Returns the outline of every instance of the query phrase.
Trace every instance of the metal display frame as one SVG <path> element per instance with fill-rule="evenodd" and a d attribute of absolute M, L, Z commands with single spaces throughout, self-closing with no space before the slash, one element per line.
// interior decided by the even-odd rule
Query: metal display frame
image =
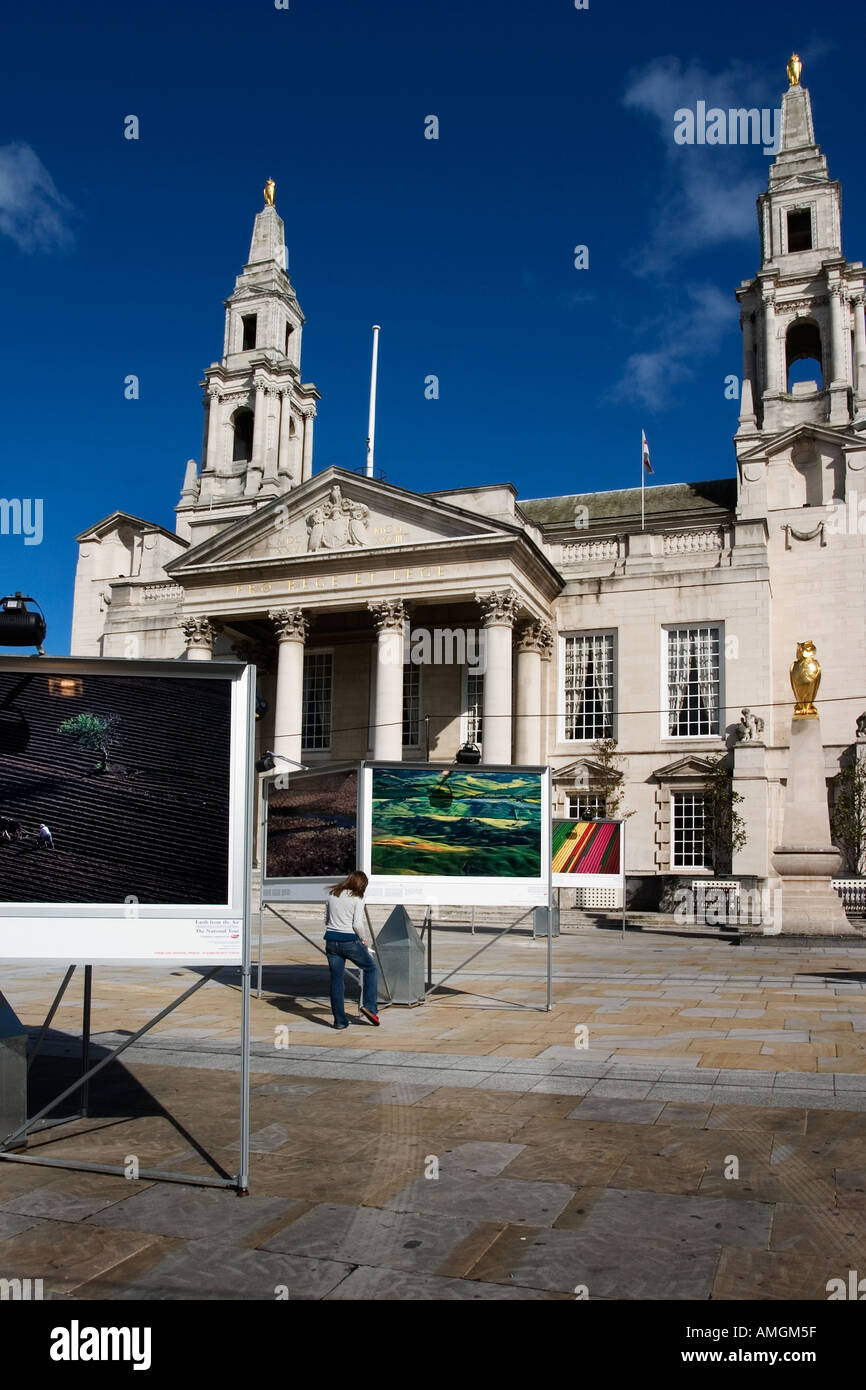
<path fill-rule="evenodd" d="M 427 976 L 424 997 L 411 1007 L 424 1003 L 451 977 L 521 924 L 539 908 L 547 911 L 547 999 L 542 1011 L 552 1011 L 552 952 L 553 878 L 551 868 L 551 838 L 552 774 L 549 766 L 481 765 L 480 769 L 491 771 L 538 773 L 542 785 L 541 862 L 548 870 L 538 878 L 544 899 L 527 905 L 501 902 L 495 905 L 522 909 L 519 916 L 435 984 L 432 978 L 432 919 L 434 907 L 447 905 L 439 892 L 435 904 L 425 900 L 423 894 L 384 900 L 367 894 L 367 905 L 423 907 L 426 914 L 420 932 L 423 941 L 426 933 Z M 263 948 L 264 914 L 269 912 L 324 956 L 326 952 L 279 908 L 290 907 L 292 903 L 323 903 L 335 877 L 271 878 L 267 876 L 267 844 L 270 784 L 267 789 L 263 786 L 260 834 L 262 875 L 258 918 L 257 997 L 261 999 L 263 988 Z M 364 760 L 280 773 L 285 779 L 358 769 L 357 859 L 360 866 L 369 871 L 370 822 L 364 810 L 366 800 L 364 770 L 378 767 L 414 767 L 439 771 L 468 771 L 467 767 L 452 763 L 395 763 L 388 761 Z M 387 980 L 376 944 L 376 937 L 365 905 L 366 919 L 382 981 L 390 998 Z M 466 905 L 462 890 L 467 880 L 455 876 L 451 881 L 456 906 Z M 507 1001 L 507 1007 L 536 1010 L 539 1006 Z M 423 887 L 425 879 L 420 876 L 412 880 Z M 268 775 L 268 783 L 274 783 L 278 774 Z M 397 1007 L 386 1002 L 385 1007 Z"/>
<path fill-rule="evenodd" d="M 216 921 L 236 922 L 240 912 L 240 943 L 234 957 L 205 963 L 201 958 L 167 960 L 83 955 L 68 966 L 43 1023 L 28 1063 L 28 1072 L 39 1053 L 51 1023 L 78 965 L 84 965 L 81 1074 L 75 1081 L 7 1136 L 0 1136 L 0 1161 L 126 1176 L 125 1167 L 9 1151 L 34 1132 L 70 1123 L 88 1114 L 89 1081 L 227 967 L 240 970 L 240 1067 L 239 1170 L 235 1175 L 206 1177 L 155 1169 L 138 1169 L 138 1178 L 236 1190 L 241 1196 L 249 1192 L 250 1144 L 250 1101 L 251 879 L 253 836 L 253 763 L 255 744 L 255 672 L 253 666 L 233 661 L 194 664 L 171 661 L 60 657 L 1 657 L 0 672 L 68 676 L 117 676 L 164 677 L 181 680 L 208 679 L 232 682 L 227 904 L 185 906 L 179 913 L 184 920 L 206 913 Z M 93 967 L 94 963 L 205 969 L 197 981 L 95 1064 L 90 1065 Z M 91 915 L 110 922 L 129 917 L 125 904 L 4 904 L 9 916 L 86 922 Z M 79 1113 L 49 1120 L 50 1113 L 78 1090 L 83 1094 Z M 142 920 L 159 920 L 161 905 L 144 905 L 140 910 Z M 28 958 L 16 953 L 4 955 L 0 933 L 0 962 L 24 963 Z M 63 959 L 49 954 L 29 958 L 42 964 Z M 164 905 L 163 917 L 179 915 L 176 905 Z"/>

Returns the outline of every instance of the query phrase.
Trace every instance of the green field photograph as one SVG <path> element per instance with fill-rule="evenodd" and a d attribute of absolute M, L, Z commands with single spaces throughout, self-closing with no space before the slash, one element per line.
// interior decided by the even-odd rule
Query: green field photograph
<path fill-rule="evenodd" d="M 537 878 L 542 874 L 542 774 L 506 770 L 413 768 L 408 767 L 376 767 L 372 768 L 371 867 L 372 875 Z"/>

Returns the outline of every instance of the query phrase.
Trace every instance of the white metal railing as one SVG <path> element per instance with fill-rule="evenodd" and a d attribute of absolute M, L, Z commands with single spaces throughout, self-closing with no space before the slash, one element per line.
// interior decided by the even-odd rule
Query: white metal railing
<path fill-rule="evenodd" d="M 860 914 L 866 913 L 866 878 L 858 879 L 832 879 L 832 885 L 841 898 L 845 911 L 849 913 Z"/>
<path fill-rule="evenodd" d="M 724 920 L 731 916 L 737 919 L 741 886 L 740 881 L 706 878 L 692 881 L 692 888 L 695 916 L 698 921 L 706 920 L 708 912 L 712 912 L 714 919 Z"/>

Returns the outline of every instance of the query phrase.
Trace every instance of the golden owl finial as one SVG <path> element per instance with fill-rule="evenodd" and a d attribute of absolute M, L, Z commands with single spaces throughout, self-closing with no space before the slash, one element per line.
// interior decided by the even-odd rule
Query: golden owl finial
<path fill-rule="evenodd" d="M 814 703 L 821 678 L 821 667 L 817 658 L 815 644 L 810 640 L 797 643 L 797 656 L 790 668 L 790 680 L 796 700 L 794 718 L 818 718 L 818 713 Z"/>
<path fill-rule="evenodd" d="M 264 196 L 266 205 L 273 207 L 275 205 L 274 201 L 275 189 L 275 181 L 270 177 L 266 182 L 264 189 Z"/>
<path fill-rule="evenodd" d="M 800 81 L 802 69 L 802 64 L 798 54 L 794 53 L 788 61 L 787 72 L 790 86 L 800 85 Z"/>

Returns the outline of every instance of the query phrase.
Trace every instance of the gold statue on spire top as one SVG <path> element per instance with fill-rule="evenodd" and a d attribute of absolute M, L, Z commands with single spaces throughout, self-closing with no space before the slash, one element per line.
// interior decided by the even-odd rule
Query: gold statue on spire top
<path fill-rule="evenodd" d="M 266 206 L 274 207 L 275 181 L 270 177 L 266 182 L 264 189 L 264 195 Z"/>
<path fill-rule="evenodd" d="M 789 86 L 795 86 L 800 85 L 800 81 L 802 69 L 802 64 L 798 54 L 794 53 L 788 61 L 787 69 L 787 73 L 789 81 Z"/>

